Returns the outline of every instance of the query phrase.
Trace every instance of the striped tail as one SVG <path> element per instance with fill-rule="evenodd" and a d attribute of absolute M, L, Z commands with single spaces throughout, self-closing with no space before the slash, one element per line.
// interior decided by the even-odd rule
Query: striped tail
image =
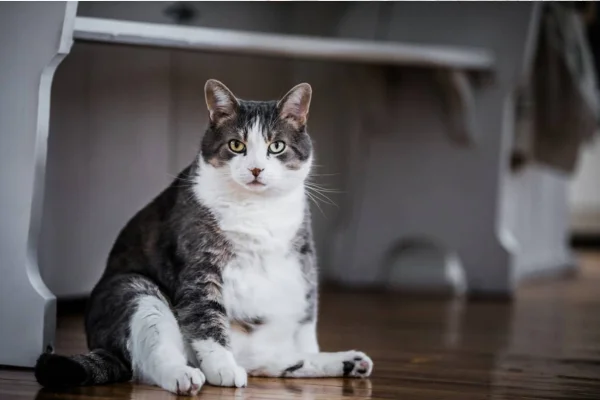
<path fill-rule="evenodd" d="M 124 363 L 116 356 L 102 349 L 97 349 L 87 354 L 71 356 L 64 356 L 46 353 L 41 355 L 37 361 L 35 369 L 35 377 L 39 384 L 48 388 L 64 388 L 77 386 L 100 385 L 104 384 L 128 381 L 132 378 L 132 373 L 131 368 Z"/>

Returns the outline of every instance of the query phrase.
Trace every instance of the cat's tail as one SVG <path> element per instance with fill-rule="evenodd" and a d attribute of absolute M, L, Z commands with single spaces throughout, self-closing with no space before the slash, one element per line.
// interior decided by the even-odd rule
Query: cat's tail
<path fill-rule="evenodd" d="M 35 368 L 35 377 L 39 384 L 48 388 L 64 388 L 78 386 L 97 385 L 128 381 L 132 378 L 132 372 L 130 366 L 127 365 L 116 356 L 102 349 L 96 349 L 87 354 L 82 355 L 68 356 L 46 353 L 41 355 L 37 361 Z"/>

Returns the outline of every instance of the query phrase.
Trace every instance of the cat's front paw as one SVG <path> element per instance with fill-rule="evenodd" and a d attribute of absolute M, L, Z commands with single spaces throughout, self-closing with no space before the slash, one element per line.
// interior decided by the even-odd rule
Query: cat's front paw
<path fill-rule="evenodd" d="M 344 353 L 343 362 L 343 376 L 365 378 L 371 375 L 373 367 L 373 362 L 365 353 L 357 351 L 348 351 Z"/>
<path fill-rule="evenodd" d="M 227 358 L 223 359 L 217 359 L 213 358 L 213 359 L 203 361 L 201 367 L 205 375 L 208 382 L 212 385 L 230 387 L 243 387 L 247 385 L 247 372 L 242 367 L 238 366 L 235 360 Z"/>
<path fill-rule="evenodd" d="M 181 366 L 170 370 L 161 380 L 160 386 L 173 393 L 180 395 L 187 395 L 191 396 L 196 395 L 204 383 L 205 381 L 205 376 L 199 369 L 186 366 Z"/>

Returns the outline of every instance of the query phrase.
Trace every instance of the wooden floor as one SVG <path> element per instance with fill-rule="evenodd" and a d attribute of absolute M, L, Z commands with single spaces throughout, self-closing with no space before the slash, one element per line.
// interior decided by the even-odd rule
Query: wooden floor
<path fill-rule="evenodd" d="M 313 380 L 250 379 L 248 387 L 238 390 L 205 386 L 198 396 L 203 399 L 313 399 L 334 400 L 339 398 L 410 399 L 578 399 L 600 399 L 600 254 L 581 255 L 583 268 L 580 277 L 547 283 L 531 284 L 521 289 L 514 304 L 501 301 L 479 301 L 467 303 L 456 301 L 409 299 L 390 294 L 324 293 L 322 300 L 319 335 L 322 348 L 328 351 L 361 349 L 373 358 L 375 365 L 373 376 L 368 380 L 321 379 Z M 124 384 L 76 389 L 62 393 L 41 392 L 30 371 L 2 369 L 0 373 L 0 399 L 114 399 L 168 399 L 176 397 L 158 388 L 131 384 Z M 76 353 L 85 350 L 80 315 L 67 314 L 60 317 L 58 328 L 57 350 L 62 353 Z"/>

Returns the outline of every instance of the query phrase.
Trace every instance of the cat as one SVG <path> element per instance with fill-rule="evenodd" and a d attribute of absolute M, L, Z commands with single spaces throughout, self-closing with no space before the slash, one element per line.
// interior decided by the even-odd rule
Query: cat
<path fill-rule="evenodd" d="M 161 387 L 176 394 L 195 395 L 206 382 L 216 386 L 242 387 L 247 385 L 247 376 L 286 377 L 367 377 L 372 373 L 373 361 L 360 351 L 320 353 L 316 335 L 318 293 L 316 260 L 311 228 L 310 212 L 304 185 L 312 166 L 313 148 L 306 126 L 312 94 L 311 86 L 305 83 L 295 86 L 280 101 L 247 101 L 239 99 L 222 83 L 211 79 L 204 86 L 209 119 L 198 156 L 163 192 L 131 219 L 121 231 L 110 253 L 105 272 L 91 293 L 86 312 L 85 323 L 89 353 L 70 357 L 47 353 L 40 355 L 35 370 L 37 381 L 45 387 L 55 388 L 137 380 Z"/>

